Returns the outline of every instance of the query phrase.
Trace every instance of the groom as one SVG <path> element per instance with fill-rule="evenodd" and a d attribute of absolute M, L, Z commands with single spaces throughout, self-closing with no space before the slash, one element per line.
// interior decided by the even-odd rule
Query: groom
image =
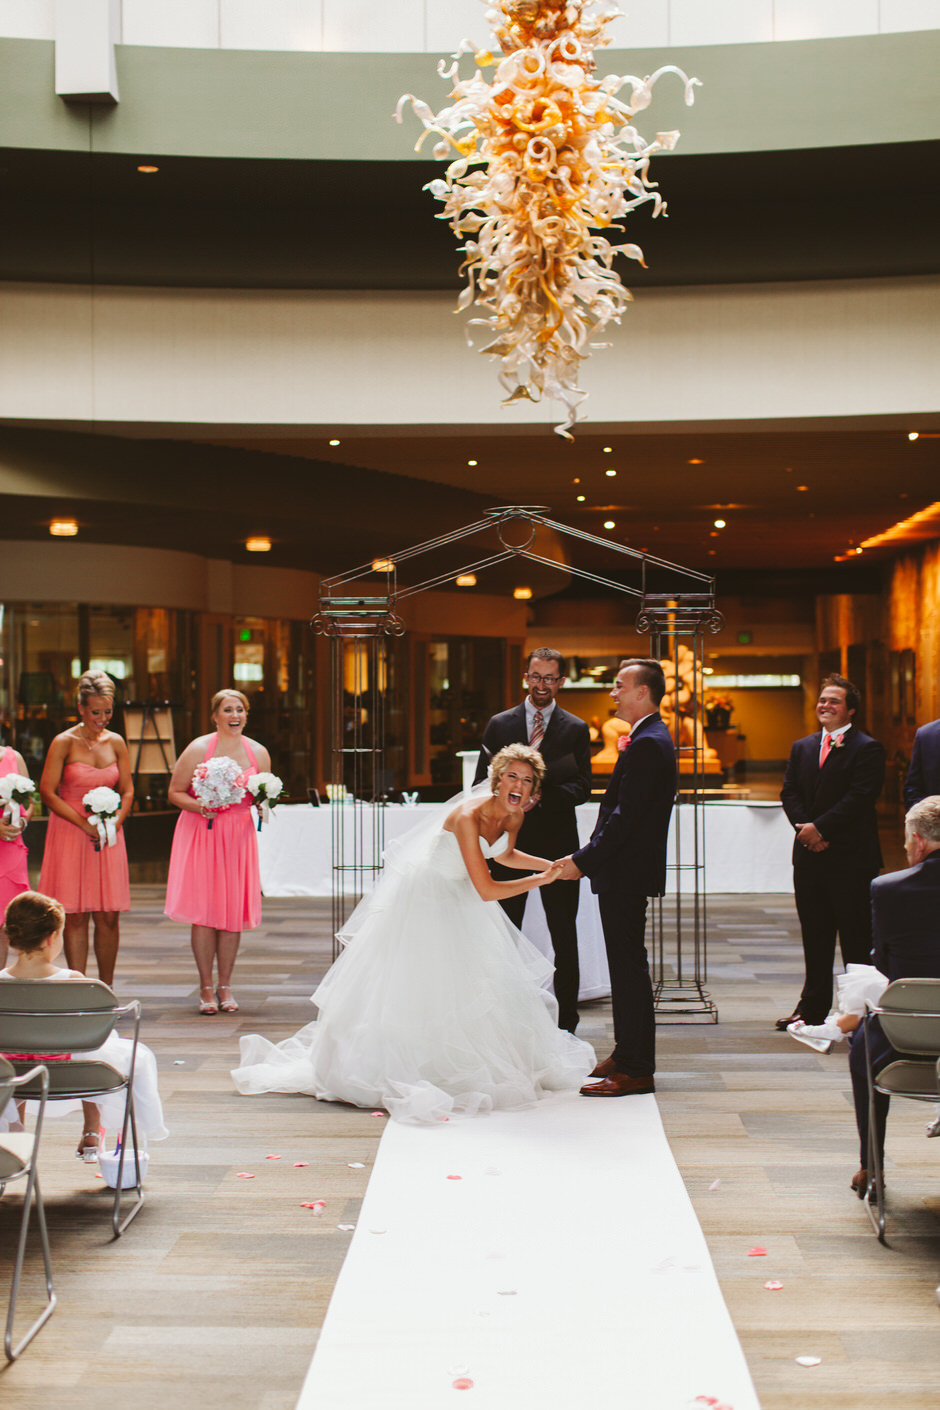
<path fill-rule="evenodd" d="M 616 717 L 631 725 L 601 805 L 595 829 L 587 845 L 564 859 L 562 878 L 588 876 L 598 899 L 610 972 L 615 1041 L 614 1053 L 595 1068 L 590 1077 L 603 1079 L 580 1089 L 584 1096 L 613 1097 L 654 1092 L 655 1044 L 654 1004 L 645 940 L 648 897 L 665 892 L 667 835 L 676 789 L 676 755 L 672 738 L 657 709 L 665 692 L 665 677 L 659 661 L 633 658 L 623 661 L 610 695 L 616 703 Z"/>
<path fill-rule="evenodd" d="M 527 743 L 541 754 L 547 769 L 539 800 L 527 813 L 517 840 L 520 851 L 552 860 L 578 845 L 576 806 L 589 798 L 591 785 L 590 740 L 587 723 L 559 707 L 555 698 L 565 683 L 563 655 L 550 647 L 531 651 L 526 668 L 527 698 L 519 705 L 492 717 L 486 726 L 474 783 L 484 780 L 492 756 L 508 743 Z M 574 1033 L 578 1022 L 579 966 L 576 922 L 580 887 L 575 883 L 560 881 L 539 891 L 555 955 L 554 991 L 559 1007 L 559 1027 Z M 521 929 L 526 902 L 525 894 L 501 902 L 510 920 Z M 518 872 L 492 865 L 493 876 L 504 879 L 518 879 Z"/>

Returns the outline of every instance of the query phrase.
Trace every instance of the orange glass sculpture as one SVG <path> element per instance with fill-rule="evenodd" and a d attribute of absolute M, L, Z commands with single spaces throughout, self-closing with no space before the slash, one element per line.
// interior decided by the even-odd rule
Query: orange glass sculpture
<path fill-rule="evenodd" d="M 486 315 L 469 320 L 467 334 L 471 347 L 499 360 L 506 405 L 521 400 L 555 399 L 566 407 L 566 420 L 555 429 L 569 440 L 585 394 L 578 386 L 579 368 L 590 349 L 589 339 L 621 316 L 632 297 L 611 265 L 616 252 L 645 263 L 637 244 L 612 245 L 599 231 L 623 229 L 616 222 L 641 203 L 654 202 L 654 216 L 666 207 L 647 170 L 653 153 L 674 147 L 679 132 L 663 132 L 647 143 L 632 125 L 636 114 L 650 105 L 653 85 L 664 73 L 676 73 L 685 85 L 685 103 L 691 105 L 697 80 L 668 64 L 649 76 L 595 76 L 594 50 L 611 42 L 606 28 L 620 11 L 597 11 L 593 0 L 499 0 L 488 9 L 497 57 L 465 40 L 439 75 L 454 82 L 451 105 L 435 114 L 425 102 L 408 93 L 398 102 L 397 119 L 408 102 L 425 128 L 415 148 L 419 151 L 429 133 L 437 137 L 433 155 L 450 161 L 444 175 L 426 186 L 445 205 L 441 215 L 465 241 L 462 271 L 468 278 L 457 307 L 464 310 L 475 303 Z M 459 78 L 460 58 L 473 52 L 475 70 L 469 78 Z M 496 67 L 490 84 L 483 71 Z M 631 96 L 617 97 L 626 85 Z"/>

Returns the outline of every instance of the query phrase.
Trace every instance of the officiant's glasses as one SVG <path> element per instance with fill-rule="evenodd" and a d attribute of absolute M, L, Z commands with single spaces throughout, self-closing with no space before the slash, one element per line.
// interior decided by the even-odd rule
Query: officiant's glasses
<path fill-rule="evenodd" d="M 538 686 L 545 685 L 549 686 L 555 684 L 562 678 L 558 675 L 544 676 L 538 673 L 530 672 L 526 672 L 526 679 L 533 685 Z"/>

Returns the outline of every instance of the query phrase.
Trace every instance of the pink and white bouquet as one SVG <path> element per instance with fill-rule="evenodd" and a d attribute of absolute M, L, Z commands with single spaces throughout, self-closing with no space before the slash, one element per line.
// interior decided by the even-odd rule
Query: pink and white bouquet
<path fill-rule="evenodd" d="M 195 797 L 210 814 L 207 820 L 209 831 L 214 823 L 212 814 L 222 811 L 242 801 L 245 795 L 245 787 L 248 775 L 234 759 L 224 757 L 213 757 L 197 766 L 194 772 L 191 787 Z"/>
<path fill-rule="evenodd" d="M 95 845 L 95 850 L 100 851 L 101 847 L 106 845 L 112 847 L 116 844 L 117 836 L 115 821 L 121 806 L 121 796 L 114 790 L 104 785 L 91 790 L 82 797 L 82 804 L 86 809 L 90 819 L 97 828 L 99 840 Z"/>
<path fill-rule="evenodd" d="M 270 821 L 270 814 L 284 787 L 281 779 L 269 772 L 260 772 L 250 776 L 246 783 L 246 787 L 253 797 L 253 803 L 258 813 L 258 831 L 261 830 L 262 822 Z"/>
<path fill-rule="evenodd" d="M 34 798 L 36 786 L 33 780 L 18 773 L 11 773 L 0 778 L 0 805 L 3 821 L 21 829 L 25 827 L 25 812 Z"/>

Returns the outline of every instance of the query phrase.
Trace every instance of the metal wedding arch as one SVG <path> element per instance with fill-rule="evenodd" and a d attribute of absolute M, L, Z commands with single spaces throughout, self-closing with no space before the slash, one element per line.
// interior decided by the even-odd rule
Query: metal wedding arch
<path fill-rule="evenodd" d="M 407 632 L 397 608 L 409 598 L 517 557 L 637 599 L 636 631 L 650 636 L 650 656 L 673 661 L 679 681 L 679 644 L 691 649 L 695 681 L 703 681 L 704 637 L 721 631 L 725 620 L 716 605 L 714 578 L 552 520 L 544 506 L 506 506 L 487 511 L 481 520 L 322 581 L 313 631 L 331 638 L 332 878 L 332 923 L 334 936 L 382 866 L 388 781 L 385 745 L 385 702 L 389 641 Z M 700 692 L 692 691 L 693 746 L 680 745 L 678 708 L 675 714 L 677 756 L 692 763 L 685 788 L 679 775 L 674 853 L 669 866 L 674 890 L 652 908 L 652 970 L 657 1013 L 664 1017 L 702 1017 L 717 1022 L 718 1011 L 707 990 L 707 931 L 702 770 L 704 746 Z M 618 557 L 632 583 L 554 560 L 535 550 L 539 527 Z M 492 538 L 492 553 L 407 585 L 398 584 L 400 566 L 478 535 Z M 667 929 L 675 941 L 667 959 Z"/>

